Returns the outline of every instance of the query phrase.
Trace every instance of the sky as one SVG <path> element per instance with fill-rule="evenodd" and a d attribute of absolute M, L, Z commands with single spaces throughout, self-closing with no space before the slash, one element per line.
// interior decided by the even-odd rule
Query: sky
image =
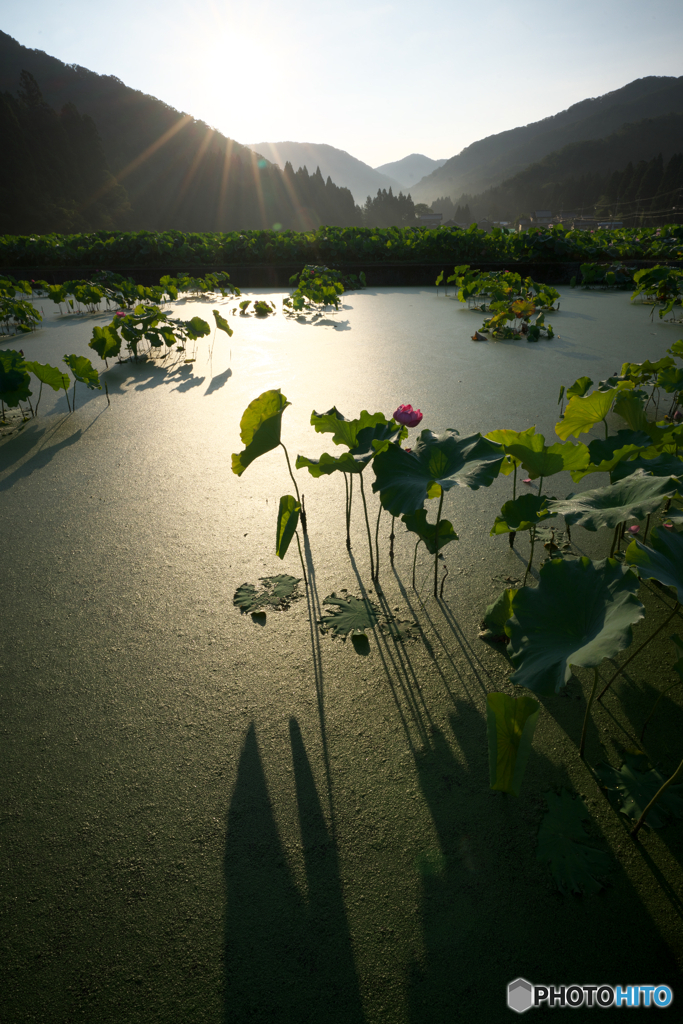
<path fill-rule="evenodd" d="M 396 0 L 386 3 L 363 0 L 121 0 L 111 4 L 88 0 L 0 0 L 0 28 L 24 45 L 122 81 L 208 123 L 240 143 L 292 141 L 328 143 L 375 167 L 417 152 L 433 158 L 449 158 L 477 139 L 548 117 L 587 97 L 598 96 L 647 75 L 683 75 L 683 0 L 573 0 L 569 3 L 537 0 L 489 0 L 482 6 L 469 0 L 433 0 L 426 4 Z"/>

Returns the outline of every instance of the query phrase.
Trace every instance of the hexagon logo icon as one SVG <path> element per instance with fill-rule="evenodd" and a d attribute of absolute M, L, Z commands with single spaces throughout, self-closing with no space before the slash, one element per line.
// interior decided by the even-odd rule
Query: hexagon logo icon
<path fill-rule="evenodd" d="M 523 1013 L 533 1006 L 533 987 L 525 978 L 517 978 L 508 985 L 508 990 L 507 1001 L 509 1008 L 518 1013 Z"/>

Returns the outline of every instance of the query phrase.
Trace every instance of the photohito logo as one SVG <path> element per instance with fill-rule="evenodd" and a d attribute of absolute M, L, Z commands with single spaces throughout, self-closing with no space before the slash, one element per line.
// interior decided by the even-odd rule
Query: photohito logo
<path fill-rule="evenodd" d="M 523 1013 L 532 1008 L 544 1005 L 554 1008 L 577 1008 L 582 1006 L 603 1008 L 613 1006 L 620 1007 L 668 1007 L 673 1001 L 673 991 L 668 985 L 633 985 L 621 986 L 595 985 L 541 986 L 533 985 L 524 978 L 517 978 L 508 985 L 507 998 L 508 1007 L 518 1013 Z"/>

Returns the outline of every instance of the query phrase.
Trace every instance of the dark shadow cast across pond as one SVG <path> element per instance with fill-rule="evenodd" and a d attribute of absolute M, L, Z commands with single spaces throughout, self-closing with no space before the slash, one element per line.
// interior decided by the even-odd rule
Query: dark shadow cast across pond
<path fill-rule="evenodd" d="M 343 897 L 336 845 L 323 812 L 299 726 L 296 720 L 291 718 L 289 730 L 299 824 L 308 891 L 302 894 L 294 880 L 275 820 L 253 723 L 247 730 L 228 813 L 224 866 L 226 891 L 224 1024 L 361 1024 L 364 1020 Z"/>

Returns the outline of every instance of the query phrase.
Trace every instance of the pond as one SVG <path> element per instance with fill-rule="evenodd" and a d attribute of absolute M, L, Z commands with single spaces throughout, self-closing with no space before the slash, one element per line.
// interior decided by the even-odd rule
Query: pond
<path fill-rule="evenodd" d="M 229 314 L 234 336 L 198 340 L 196 362 L 95 363 L 112 399 L 77 384 L 75 412 L 68 414 L 65 396 L 43 389 L 39 416 L 0 443 L 0 512 L 4 545 L 2 680 L 6 941 L 4 1006 L 8 1020 L 259 1021 L 429 1022 L 503 1019 L 507 984 L 520 975 L 536 984 L 678 984 L 681 947 L 681 822 L 647 833 L 636 847 L 589 770 L 602 759 L 616 765 L 670 673 L 670 646 L 652 644 L 620 685 L 621 700 L 594 712 L 583 764 L 576 750 L 591 673 L 579 672 L 560 696 L 545 698 L 520 798 L 489 791 L 485 698 L 492 689 L 512 692 L 507 661 L 477 639 L 483 612 L 509 578 L 523 575 L 529 538 L 520 536 L 515 548 L 488 533 L 512 486 L 509 476 L 475 492 L 456 487 L 445 495 L 443 511 L 461 538 L 444 551 L 448 570 L 442 603 L 430 596 L 434 562 L 420 554 L 416 590 L 411 587 L 414 538 L 398 528 L 394 572 L 388 562 L 389 515 L 383 515 L 379 588 L 372 582 L 361 505 L 354 502 L 351 553 L 345 549 L 344 481 L 295 473 L 308 510 L 309 595 L 256 621 L 232 605 L 237 586 L 281 573 L 301 575 L 295 544 L 281 563 L 274 553 L 278 499 L 293 489 L 282 454 L 269 452 L 238 478 L 229 471 L 243 410 L 260 392 L 279 387 L 290 402 L 281 433 L 291 457 L 340 451 L 310 425 L 310 413 L 336 407 L 349 418 L 410 403 L 425 414 L 418 430 L 473 432 L 535 425 L 553 443 L 559 387 L 587 374 L 597 383 L 629 360 L 657 359 L 681 332 L 619 294 L 563 289 L 551 341 L 475 342 L 471 336 L 484 318 L 431 288 L 372 289 L 344 294 L 341 310 L 304 323 L 281 315 L 282 292 L 249 292 L 276 301 L 278 314 L 267 319 Z M 608 885 L 597 896 L 562 896 L 535 852 L 545 793 L 564 787 L 586 799 L 589 840 L 610 854 Z M 400 619 L 417 623 L 417 638 L 403 643 L 373 632 L 367 651 L 320 634 L 314 623 L 328 594 L 365 592 Z M 106 314 L 58 317 L 46 302 L 42 329 L 0 344 L 57 366 L 65 353 L 87 354 L 93 326 L 110 322 Z M 651 748 L 669 772 L 680 759 L 681 690 L 672 691 L 650 729 Z M 609 553 L 608 531 L 575 531 L 576 551 L 597 559 Z M 182 319 L 235 309 L 234 299 L 174 303 Z M 648 590 L 642 635 L 665 619 L 666 605 Z M 601 475 L 577 486 L 563 473 L 551 479 L 555 497 L 606 482 Z"/>

